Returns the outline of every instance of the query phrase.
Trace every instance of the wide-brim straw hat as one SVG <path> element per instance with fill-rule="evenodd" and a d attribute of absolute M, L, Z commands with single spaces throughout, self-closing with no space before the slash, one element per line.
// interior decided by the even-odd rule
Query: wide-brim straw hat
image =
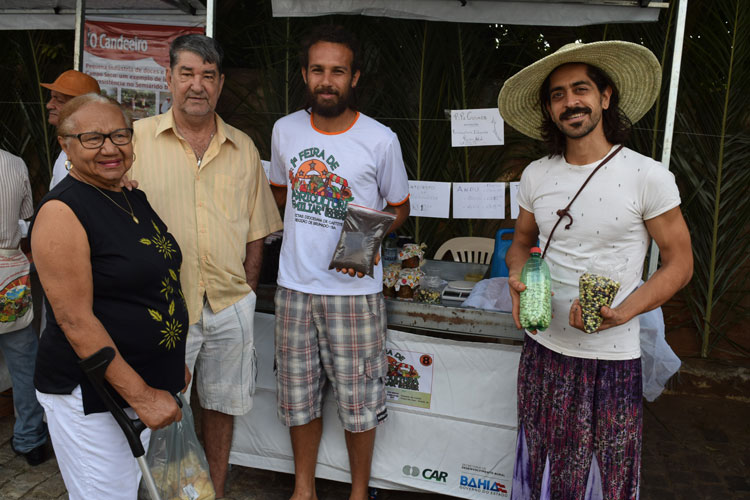
<path fill-rule="evenodd" d="M 659 62 L 652 52 L 644 46 L 624 41 L 604 41 L 588 43 L 571 43 L 520 71 L 505 82 L 498 96 L 498 107 L 501 115 L 508 124 L 525 135 L 542 140 L 540 128 L 544 118 L 540 107 L 539 92 L 544 80 L 559 66 L 569 63 L 585 63 L 603 70 L 613 81 L 619 92 L 619 107 L 632 123 L 638 122 L 652 106 L 660 92 L 661 78 L 661 68 Z"/>
<path fill-rule="evenodd" d="M 49 84 L 43 83 L 39 84 L 43 87 L 67 95 L 75 97 L 89 93 L 100 93 L 100 87 L 97 81 L 92 77 L 76 70 L 67 70 L 60 75 L 54 82 Z"/>

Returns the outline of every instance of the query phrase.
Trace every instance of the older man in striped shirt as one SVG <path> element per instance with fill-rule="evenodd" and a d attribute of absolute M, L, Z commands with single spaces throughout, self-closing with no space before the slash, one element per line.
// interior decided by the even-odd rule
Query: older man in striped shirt
<path fill-rule="evenodd" d="M 200 35 L 187 35 L 176 38 L 170 48 L 170 64 L 166 77 L 172 96 L 173 107 L 165 113 L 135 122 L 135 160 L 131 176 L 147 194 L 150 202 L 177 240 L 183 253 L 181 279 L 191 323 L 187 341 L 186 364 L 196 371 L 195 381 L 203 413 L 202 425 L 210 471 L 218 499 L 223 496 L 233 429 L 233 416 L 246 414 L 251 408 L 255 377 L 255 352 L 252 332 L 256 297 L 253 290 L 257 287 L 264 239 L 269 234 L 282 228 L 280 216 L 261 165 L 257 149 L 247 135 L 224 122 L 214 111 L 223 85 L 222 49 L 213 39 Z"/>
<path fill-rule="evenodd" d="M 43 411 L 36 398 L 33 382 L 34 370 L 38 341 L 32 325 L 33 313 L 29 276 L 29 261 L 19 247 L 22 236 L 18 221 L 29 218 L 33 213 L 33 203 L 27 168 L 22 159 L 0 149 L 0 298 L 0 349 L 4 355 L 13 385 L 13 400 L 17 415 L 11 445 L 14 452 L 25 457 L 28 463 L 33 466 L 40 464 L 47 458 L 45 447 L 47 440 L 47 431 L 43 419 Z"/>

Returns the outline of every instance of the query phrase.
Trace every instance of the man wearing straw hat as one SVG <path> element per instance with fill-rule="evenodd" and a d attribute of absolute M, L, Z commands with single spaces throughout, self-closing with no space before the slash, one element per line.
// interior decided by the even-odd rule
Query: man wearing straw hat
<path fill-rule="evenodd" d="M 48 123 L 57 128 L 59 112 L 65 104 L 74 97 L 89 93 L 100 93 L 100 87 L 97 81 L 92 77 L 76 70 L 68 70 L 58 76 L 54 82 L 48 84 L 46 83 L 39 84 L 43 87 L 50 90 L 50 99 L 45 106 L 49 112 Z M 65 153 L 61 152 L 54 164 L 49 189 L 52 190 L 56 184 L 60 182 L 68 173 L 65 165 L 67 158 Z"/>
<path fill-rule="evenodd" d="M 552 277 L 552 322 L 545 331 L 527 331 L 519 368 L 518 387 L 519 432 L 512 495 L 513 499 L 566 498 L 636 499 L 639 494 L 642 423 L 642 390 L 638 315 L 662 305 L 690 280 L 693 265 L 689 234 L 679 208 L 680 199 L 673 175 L 658 163 L 623 146 L 632 125 L 651 108 L 660 90 L 661 70 L 656 57 L 643 46 L 621 41 L 570 44 L 524 69 L 507 81 L 498 96 L 499 109 L 507 123 L 526 135 L 546 142 L 550 155 L 532 163 L 524 170 L 518 195 L 520 209 L 513 242 L 506 255 L 515 323 L 519 327 L 519 293 L 525 289 L 518 276 L 538 238 Z M 610 307 L 602 306 L 598 311 L 603 321 L 593 333 L 586 334 L 579 300 L 579 279 L 597 260 L 618 271 L 619 288 Z M 642 265 L 652 237 L 661 250 L 662 266 L 645 284 L 639 287 Z"/>

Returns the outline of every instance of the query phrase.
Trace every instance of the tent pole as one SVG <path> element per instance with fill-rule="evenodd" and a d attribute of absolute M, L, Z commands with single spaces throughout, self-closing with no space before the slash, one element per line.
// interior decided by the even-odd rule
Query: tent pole
<path fill-rule="evenodd" d="M 75 27 L 74 56 L 74 69 L 80 71 L 83 66 L 83 60 L 84 32 L 83 28 L 85 15 L 85 0 L 76 0 Z"/>
<path fill-rule="evenodd" d="M 675 42 L 673 56 L 670 79 L 668 104 L 667 109 L 663 145 L 662 158 L 661 162 L 663 167 L 669 169 L 673 136 L 678 89 L 681 65 L 688 0 L 678 0 L 679 4 L 678 6 L 677 21 L 675 33 Z M 658 263 L 659 253 L 658 245 L 652 240 L 650 249 L 648 275 L 649 279 L 656 272 Z"/>
<path fill-rule="evenodd" d="M 214 38 L 215 11 L 215 0 L 207 0 L 206 5 L 206 36 Z"/>

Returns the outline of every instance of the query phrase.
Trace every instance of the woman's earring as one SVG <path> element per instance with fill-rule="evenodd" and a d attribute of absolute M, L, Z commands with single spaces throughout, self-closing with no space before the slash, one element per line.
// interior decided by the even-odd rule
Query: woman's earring
<path fill-rule="evenodd" d="M 136 155 L 134 152 L 132 156 L 132 160 L 134 163 L 136 159 Z"/>
<path fill-rule="evenodd" d="M 70 171 L 73 167 L 73 165 L 72 163 L 69 159 L 65 161 L 64 166 L 66 170 L 66 171 Z"/>

